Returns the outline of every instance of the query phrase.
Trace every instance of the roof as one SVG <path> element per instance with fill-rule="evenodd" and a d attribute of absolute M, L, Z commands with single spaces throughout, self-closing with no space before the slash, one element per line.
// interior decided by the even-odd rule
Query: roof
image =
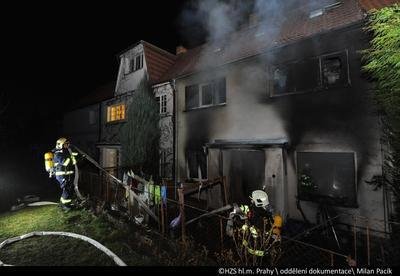
<path fill-rule="evenodd" d="M 360 4 L 360 5 L 365 11 L 369 11 L 373 9 L 378 9 L 395 4 L 395 3 L 399 3 L 399 0 L 358 0 Z"/>
<path fill-rule="evenodd" d="M 307 0 L 300 0 L 300 5 L 297 5 L 295 9 L 287 10 L 284 18 L 291 19 L 283 21 L 279 26 L 276 26 L 276 31 L 271 31 L 270 25 L 275 22 L 261 23 L 255 26 L 244 28 L 219 41 L 213 41 L 189 50 L 185 53 L 178 55 L 175 63 L 168 72 L 159 79 L 159 82 L 170 80 L 174 78 L 180 77 L 206 69 L 220 66 L 263 53 L 270 49 L 294 42 L 321 33 L 346 27 L 362 21 L 365 17 L 365 12 L 373 8 L 381 8 L 399 1 L 391 0 L 342 0 L 340 5 L 329 7 L 325 6 L 322 15 L 311 18 L 309 13 L 313 11 L 307 4 Z"/>
<path fill-rule="evenodd" d="M 175 62 L 176 56 L 152 44 L 142 40 L 141 42 L 144 49 L 144 53 L 146 61 L 147 69 L 149 76 L 150 83 L 157 83 L 160 79 Z"/>
<path fill-rule="evenodd" d="M 115 82 L 113 81 L 101 86 L 100 86 L 87 95 L 80 99 L 78 99 L 72 107 L 72 109 L 77 109 L 83 107 L 92 105 L 114 97 L 115 86 Z"/>

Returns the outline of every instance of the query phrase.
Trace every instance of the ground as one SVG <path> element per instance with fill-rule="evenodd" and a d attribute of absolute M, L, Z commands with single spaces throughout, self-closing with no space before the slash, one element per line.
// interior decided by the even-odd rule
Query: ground
<path fill-rule="evenodd" d="M 129 265 L 148 265 L 155 262 L 145 256 L 137 254 L 121 241 L 121 237 L 125 234 L 123 230 L 114 229 L 105 219 L 96 217 L 87 211 L 73 211 L 66 214 L 56 206 L 43 206 L 26 208 L 17 212 L 0 215 L 0 240 L 20 235 L 34 231 L 65 231 L 85 235 L 100 242 L 115 253 Z M 35 237 L 12 244 L 7 246 L 0 251 L 0 259 L 5 263 L 16 265 L 114 265 L 113 261 L 103 253 L 88 243 L 68 237 L 48 236 L 43 237 Z"/>

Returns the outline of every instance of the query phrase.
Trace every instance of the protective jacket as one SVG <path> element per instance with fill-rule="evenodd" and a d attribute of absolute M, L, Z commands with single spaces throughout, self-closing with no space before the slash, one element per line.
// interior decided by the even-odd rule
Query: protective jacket
<path fill-rule="evenodd" d="M 76 163 L 76 157 L 77 153 L 71 152 L 71 153 L 67 150 L 69 149 L 62 148 L 64 149 L 54 150 L 54 160 L 55 174 L 56 176 L 65 175 L 70 175 L 74 173 L 74 166 Z"/>

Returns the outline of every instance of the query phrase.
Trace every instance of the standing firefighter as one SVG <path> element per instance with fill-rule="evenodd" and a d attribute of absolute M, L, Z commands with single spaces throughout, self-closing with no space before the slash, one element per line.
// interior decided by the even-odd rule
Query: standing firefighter
<path fill-rule="evenodd" d="M 268 196 L 263 190 L 257 190 L 252 193 L 250 206 L 246 205 L 239 205 L 234 204 L 234 210 L 230 214 L 230 218 L 228 221 L 226 230 L 228 235 L 233 238 L 239 256 L 245 265 L 261 265 L 263 259 L 268 258 L 269 265 L 275 265 L 280 255 L 280 246 L 281 236 L 282 218 L 278 215 L 273 215 L 273 211 L 269 203 Z"/>
<path fill-rule="evenodd" d="M 64 211 L 69 211 L 72 206 L 73 185 L 75 169 L 76 159 L 77 153 L 72 152 L 69 147 L 70 143 L 67 139 L 62 137 L 57 140 L 56 144 L 56 148 L 53 150 L 54 154 L 54 162 L 53 167 L 54 169 L 50 171 L 50 175 L 54 175 L 59 183 L 62 193 L 60 199 L 60 204 Z"/>

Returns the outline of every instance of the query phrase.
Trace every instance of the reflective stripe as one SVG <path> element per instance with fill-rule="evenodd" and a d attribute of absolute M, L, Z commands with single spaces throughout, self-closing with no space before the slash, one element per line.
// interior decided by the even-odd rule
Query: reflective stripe
<path fill-rule="evenodd" d="M 73 166 L 74 165 L 77 163 L 77 162 L 75 157 L 73 156 L 71 156 Z"/>
<path fill-rule="evenodd" d="M 260 250 L 255 250 L 251 248 L 249 248 L 248 243 L 246 240 L 243 240 L 243 243 L 242 243 L 244 247 L 246 247 L 249 253 L 253 255 L 261 257 L 264 256 L 264 251 Z"/>
<path fill-rule="evenodd" d="M 240 208 L 243 213 L 247 214 L 249 211 L 249 207 L 246 205 L 241 205 Z"/>
<path fill-rule="evenodd" d="M 258 235 L 256 228 L 253 226 L 250 227 L 250 232 L 255 239 L 256 237 L 257 239 Z"/>
<path fill-rule="evenodd" d="M 63 171 L 59 171 L 55 172 L 56 177 L 58 175 L 69 175 L 74 173 L 74 171 L 65 171 L 67 172 Z"/>
<path fill-rule="evenodd" d="M 64 161 L 63 166 L 68 166 L 71 160 L 72 159 L 68 158 Z"/>
<path fill-rule="evenodd" d="M 59 165 L 59 163 L 54 163 L 54 167 L 55 166 Z"/>
<path fill-rule="evenodd" d="M 77 156 L 79 154 L 76 152 L 72 152 L 72 156 Z"/>
<path fill-rule="evenodd" d="M 70 202 L 73 200 L 69 199 L 65 199 L 62 197 L 61 196 L 60 201 L 62 204 L 72 203 Z"/>

